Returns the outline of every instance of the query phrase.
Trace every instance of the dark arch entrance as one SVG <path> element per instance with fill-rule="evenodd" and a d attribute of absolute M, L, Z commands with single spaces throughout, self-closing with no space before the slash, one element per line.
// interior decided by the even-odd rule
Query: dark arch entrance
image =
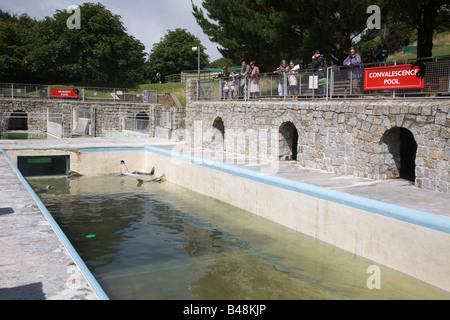
<path fill-rule="evenodd" d="M 136 115 L 136 126 L 137 130 L 147 130 L 149 125 L 149 120 L 150 120 L 149 116 L 145 113 L 140 113 Z"/>
<path fill-rule="evenodd" d="M 213 127 L 219 130 L 222 134 L 222 137 L 224 140 L 225 136 L 225 129 L 223 121 L 220 117 L 217 117 L 214 122 L 213 125 Z"/>
<path fill-rule="evenodd" d="M 399 173 L 399 177 L 406 180 L 415 181 L 415 163 L 417 148 L 417 144 L 412 133 L 407 129 L 401 127 L 397 127 L 389 130 L 385 133 L 382 139 L 382 142 L 386 143 L 389 151 L 393 157 Z"/>
<path fill-rule="evenodd" d="M 15 111 L 11 113 L 8 124 L 8 130 L 24 130 L 24 131 L 28 130 L 28 117 L 26 112 L 22 111 Z"/>
<path fill-rule="evenodd" d="M 292 122 L 286 122 L 281 125 L 279 131 L 280 135 L 279 148 L 280 152 L 279 153 L 279 159 L 282 161 L 286 161 L 297 160 L 298 152 L 297 154 L 298 146 L 298 140 L 299 138 L 297 129 Z"/>

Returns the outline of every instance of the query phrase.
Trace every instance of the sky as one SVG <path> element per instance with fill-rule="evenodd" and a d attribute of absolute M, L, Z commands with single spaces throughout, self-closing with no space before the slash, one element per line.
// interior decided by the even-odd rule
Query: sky
<path fill-rule="evenodd" d="M 131 0 L 127 1 L 119 0 L 96 0 L 92 1 L 82 0 L 0 0 L 0 9 L 7 12 L 20 15 L 26 13 L 32 18 L 39 20 L 43 19 L 47 16 L 53 16 L 57 10 L 64 10 L 73 5 L 80 5 L 86 2 L 101 3 L 114 14 L 120 15 L 128 34 L 138 39 L 145 45 L 147 54 L 151 51 L 153 44 L 157 43 L 166 35 L 168 30 L 174 30 L 177 28 L 185 29 L 192 34 L 201 40 L 202 45 L 206 47 L 206 53 L 209 57 L 211 62 L 222 57 L 217 49 L 218 44 L 212 43 L 197 24 L 192 14 L 192 9 L 191 0 Z M 195 5 L 201 6 L 201 0 L 193 0 Z"/>

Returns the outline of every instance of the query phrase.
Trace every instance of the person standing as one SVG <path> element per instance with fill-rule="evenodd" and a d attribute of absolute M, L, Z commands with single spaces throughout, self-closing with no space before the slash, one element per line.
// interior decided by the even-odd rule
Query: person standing
<path fill-rule="evenodd" d="M 377 53 L 377 57 L 378 61 L 382 62 L 386 62 L 387 59 L 389 55 L 389 50 L 386 44 L 384 44 L 383 47 L 379 46 Z"/>
<path fill-rule="evenodd" d="M 287 61 L 283 59 L 280 63 L 280 66 L 273 72 L 278 74 L 279 81 L 278 84 L 278 93 L 280 98 L 284 98 L 284 92 L 285 92 L 284 88 L 285 84 L 284 79 L 285 81 L 285 76 L 289 69 L 287 65 Z"/>
<path fill-rule="evenodd" d="M 227 66 L 224 66 L 221 73 L 219 73 L 219 77 L 221 80 L 222 90 L 222 94 L 221 99 L 228 99 L 228 95 L 230 88 L 228 83 L 229 81 L 230 73 Z"/>
<path fill-rule="evenodd" d="M 314 75 L 318 77 L 318 79 L 322 79 L 325 78 L 325 58 L 322 54 L 321 55 L 319 50 L 315 50 L 312 57 L 312 64 L 314 71 Z M 317 91 L 315 90 L 316 95 L 321 96 L 323 96 L 323 85 L 318 85 L 318 89 Z"/>
<path fill-rule="evenodd" d="M 350 79 L 352 88 L 352 94 L 361 95 L 360 85 L 360 81 L 362 77 L 362 60 L 360 56 L 356 51 L 355 47 L 351 47 L 349 51 L 349 56 L 344 60 L 343 65 L 347 67 L 348 71 L 348 78 Z"/>
<path fill-rule="evenodd" d="M 287 73 L 287 77 L 289 86 L 289 92 L 291 96 L 294 100 L 298 98 L 299 87 L 298 86 L 298 81 L 299 65 L 295 65 L 294 61 L 292 59 L 289 64 L 289 69 Z"/>
<path fill-rule="evenodd" d="M 242 98 L 246 95 L 247 87 L 247 81 L 248 81 L 247 77 L 250 76 L 252 71 L 250 65 L 247 64 L 245 60 L 244 59 L 241 63 L 241 70 L 239 80 L 239 97 Z"/>
<path fill-rule="evenodd" d="M 250 79 L 250 95 L 254 97 L 256 100 L 257 95 L 259 91 L 259 75 L 260 73 L 258 65 L 257 67 L 255 61 L 251 61 L 250 64 L 251 68 Z"/>

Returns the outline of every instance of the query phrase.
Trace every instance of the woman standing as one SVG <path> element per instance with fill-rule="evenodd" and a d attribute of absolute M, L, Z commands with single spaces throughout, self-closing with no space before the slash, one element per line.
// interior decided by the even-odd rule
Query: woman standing
<path fill-rule="evenodd" d="M 289 64 L 289 70 L 287 74 L 288 81 L 289 85 L 289 92 L 293 99 L 297 99 L 299 90 L 298 89 L 298 81 L 299 65 L 295 65 L 294 61 L 292 59 Z"/>
<path fill-rule="evenodd" d="M 279 97 L 282 98 L 284 97 L 284 82 L 285 74 L 288 72 L 289 68 L 288 68 L 286 60 L 283 59 L 280 63 L 280 65 L 274 72 L 274 73 L 278 73 L 279 77 L 278 90 Z"/>
<path fill-rule="evenodd" d="M 250 65 L 252 69 L 251 73 L 250 86 L 250 94 L 255 98 L 256 98 L 259 91 L 259 75 L 260 73 L 258 65 L 257 67 L 255 61 L 252 61 L 251 60 Z"/>

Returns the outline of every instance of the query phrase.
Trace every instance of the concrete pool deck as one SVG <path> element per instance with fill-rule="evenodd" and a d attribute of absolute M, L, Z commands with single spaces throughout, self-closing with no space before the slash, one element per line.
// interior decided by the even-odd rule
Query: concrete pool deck
<path fill-rule="evenodd" d="M 0 152 L 0 257 L 0 299 L 94 299 L 98 298 L 82 276 L 73 267 L 75 263 L 67 252 L 41 211 L 35 200 L 14 171 L 4 155 Z M 294 162 L 257 161 L 240 155 L 187 148 L 183 148 L 183 154 L 209 159 L 240 168 L 266 173 L 274 176 L 387 203 L 450 218 L 450 195 L 421 189 L 404 180 L 378 181 L 329 173 L 301 168 Z M 154 146 L 168 151 L 181 149 L 182 144 L 161 139 L 139 138 L 83 138 L 56 140 L 0 140 L 0 147 L 6 151 L 11 150 L 69 150 L 76 151 L 85 149 L 136 148 L 143 148 L 147 146 Z"/>

